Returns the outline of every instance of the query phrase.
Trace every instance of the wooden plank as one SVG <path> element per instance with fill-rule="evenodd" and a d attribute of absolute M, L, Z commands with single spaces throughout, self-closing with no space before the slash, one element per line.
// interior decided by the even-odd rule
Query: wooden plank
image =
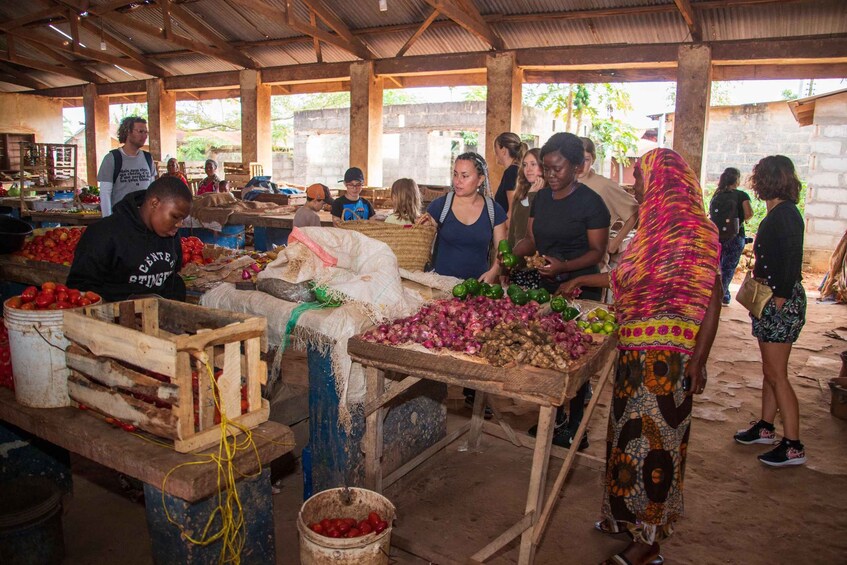
<path fill-rule="evenodd" d="M 158 436 L 175 439 L 176 435 L 176 418 L 171 410 L 157 408 L 151 404 L 111 390 L 95 383 L 73 369 L 68 377 L 68 393 L 71 399 L 90 408 L 94 409 L 104 414 L 135 425 Z"/>
<path fill-rule="evenodd" d="M 186 439 L 178 439 L 174 441 L 174 449 L 179 453 L 187 453 L 208 448 L 218 444 L 221 437 L 221 431 L 219 427 L 200 432 Z M 270 406 L 268 401 L 263 399 L 261 408 L 255 411 L 231 419 L 232 422 L 247 429 L 251 429 L 267 421 L 270 413 Z M 238 426 L 229 426 L 227 429 L 227 435 L 233 437 L 244 433 Z"/>
<path fill-rule="evenodd" d="M 64 312 L 64 333 L 67 338 L 83 346 L 96 355 L 110 357 L 172 377 L 176 377 L 176 348 L 172 342 L 113 324 L 91 318 L 80 313 L 69 310 Z"/>
<path fill-rule="evenodd" d="M 216 408 L 215 396 L 217 387 L 214 382 L 214 367 L 223 365 L 222 359 L 219 364 L 215 356 L 215 347 L 209 347 L 205 349 L 205 357 L 193 361 L 198 376 L 197 399 L 198 407 L 196 416 L 199 420 L 191 430 L 192 435 L 197 430 L 203 431 L 213 427 Z M 201 329 L 199 333 L 210 331 Z M 207 366 L 207 360 L 211 367 Z"/>
<path fill-rule="evenodd" d="M 403 393 L 411 387 L 420 382 L 420 378 L 408 376 L 398 383 L 396 383 L 387 391 L 383 393 L 378 397 L 370 401 L 365 405 L 364 412 L 365 416 L 367 417 L 377 409 Z"/>
<path fill-rule="evenodd" d="M 120 326 L 131 329 L 137 330 L 136 323 L 136 314 L 134 302 L 127 301 L 118 303 L 119 309 L 119 322 Z"/>
<path fill-rule="evenodd" d="M 266 333 L 267 322 L 266 318 L 252 318 L 244 322 L 240 322 L 235 325 L 214 329 L 193 335 L 176 335 L 172 340 L 177 350 L 201 351 L 210 346 L 221 345 L 232 342 L 238 342 L 252 338 L 260 338 Z"/>
<path fill-rule="evenodd" d="M 544 493 L 549 462 L 549 456 L 552 443 L 552 438 L 555 421 L 555 407 L 540 407 L 538 422 L 536 447 L 533 451 L 533 460 L 525 510 L 525 514 L 533 515 L 533 523 L 535 523 L 544 500 Z M 522 533 L 518 561 L 519 565 L 528 565 L 534 562 L 535 546 L 532 536 L 533 532 L 530 528 Z M 578 444 L 575 444 L 571 449 L 576 453 Z M 589 417 L 584 417 L 582 421 L 587 422 Z"/>
<path fill-rule="evenodd" d="M 439 13 L 438 9 L 432 7 L 430 13 L 396 54 L 395 57 L 402 57 L 433 22 L 438 17 Z"/>
<path fill-rule="evenodd" d="M 607 383 L 611 381 L 615 372 L 616 358 L 610 358 L 594 392 L 573 441 L 567 457 L 560 470 L 553 487 L 545 503 L 544 508 L 535 524 L 534 529 L 530 532 L 533 548 L 539 544 L 553 509 L 558 501 L 562 488 L 576 456 L 580 442 Z M 541 428 L 541 419 L 539 419 L 539 432 Z"/>
<path fill-rule="evenodd" d="M 484 411 L 486 403 L 485 400 L 486 394 L 478 389 L 475 393 L 468 442 L 468 448 L 472 451 L 478 451 L 480 446 L 482 425 L 484 421 Z"/>
<path fill-rule="evenodd" d="M 383 444 L 384 407 L 379 407 L 366 417 L 364 437 L 362 442 L 365 461 L 365 481 L 369 488 L 377 492 L 383 492 L 383 480 L 381 463 Z M 366 382 L 366 388 L 367 402 L 377 398 L 384 390 L 384 373 L 373 366 L 364 366 Z"/>
<path fill-rule="evenodd" d="M 463 9 L 455 4 L 450 0 L 425 0 L 430 6 L 437 9 L 446 16 L 458 24 L 467 31 L 495 49 L 500 50 L 504 49 L 504 45 L 502 40 L 484 20 L 479 16 L 479 12 L 473 7 L 466 4 Z M 472 12 L 464 11 L 466 10 L 473 10 Z"/>
<path fill-rule="evenodd" d="M 471 422 L 468 421 L 449 433 L 443 438 L 407 462 L 383 479 L 383 489 L 387 488 L 422 463 L 439 451 L 443 449 L 470 430 Z"/>
<path fill-rule="evenodd" d="M 576 462 L 580 466 L 597 471 L 605 469 L 606 462 L 604 458 L 599 457 L 583 452 L 578 452 Z M 507 441 L 513 442 L 498 425 L 487 420 L 483 425 L 483 432 L 494 437 Z M 530 449 L 534 449 L 536 438 L 530 436 L 525 433 L 514 433 L 515 437 L 519 443 L 518 446 Z M 564 460 L 567 456 L 570 450 L 552 444 L 551 449 L 551 456 Z"/>
<path fill-rule="evenodd" d="M 232 419 L 241 414 L 241 371 L 240 354 L 241 342 L 232 342 L 224 345 L 224 356 L 223 371 L 221 375 L 218 379 L 218 388 L 220 396 L 220 401 L 222 409 L 222 414 L 226 414 L 228 418 Z"/>
<path fill-rule="evenodd" d="M 702 41 L 702 28 L 698 17 L 695 13 L 694 8 L 689 0 L 673 0 L 677 8 L 688 26 L 691 38 L 694 42 L 698 42 Z"/>
<path fill-rule="evenodd" d="M 266 363 L 260 359 L 260 340 L 257 338 L 252 338 L 244 341 L 244 357 L 246 364 L 244 371 L 247 381 L 247 396 L 250 410 L 253 410 L 260 406 L 261 398 L 261 384 L 267 384 L 268 373 Z"/>
<path fill-rule="evenodd" d="M 188 352 L 178 352 L 176 355 L 177 374 L 173 380 L 179 389 L 179 400 L 178 404 L 174 409 L 174 413 L 177 418 L 177 434 L 179 438 L 186 438 L 195 433 L 195 426 L 193 404 L 192 382 L 191 369 L 191 360 Z"/>
<path fill-rule="evenodd" d="M 178 401 L 178 387 L 171 383 L 165 383 L 133 370 L 107 358 L 97 358 L 75 344 L 71 344 L 66 353 L 67 366 L 107 387 L 119 388 L 131 392 L 138 393 L 172 404 Z"/>
<path fill-rule="evenodd" d="M 201 460 L 196 457 L 179 453 L 152 443 L 104 423 L 88 412 L 73 407 L 46 409 L 25 407 L 16 402 L 12 391 L 0 387 L 0 419 L 58 446 L 161 489 L 165 474 L 173 470 L 163 488 L 166 493 L 190 502 L 204 499 L 217 492 L 217 468 L 213 465 L 188 465 L 176 468 L 179 464 Z M 250 474 L 256 472 L 259 463 L 266 465 L 283 454 L 293 450 L 294 436 L 288 427 L 269 420 L 251 431 L 259 456 L 258 461 L 253 449 L 238 450 L 233 464 L 240 474 Z"/>
<path fill-rule="evenodd" d="M 158 301 L 155 299 L 143 299 L 136 301 L 136 305 L 140 307 L 140 312 L 142 316 L 142 331 L 149 335 L 160 335 L 160 331 L 158 317 Z"/>
<path fill-rule="evenodd" d="M 525 531 L 532 526 L 533 513 L 527 513 L 520 520 L 472 556 L 469 560 L 482 563 Z"/>

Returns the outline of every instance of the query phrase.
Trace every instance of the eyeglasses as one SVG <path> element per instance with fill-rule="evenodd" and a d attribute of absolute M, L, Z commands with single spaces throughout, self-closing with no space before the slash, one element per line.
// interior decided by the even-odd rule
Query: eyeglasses
<path fill-rule="evenodd" d="M 347 187 L 352 188 L 363 188 L 364 184 L 361 182 L 348 182 L 350 183 L 345 183 Z"/>

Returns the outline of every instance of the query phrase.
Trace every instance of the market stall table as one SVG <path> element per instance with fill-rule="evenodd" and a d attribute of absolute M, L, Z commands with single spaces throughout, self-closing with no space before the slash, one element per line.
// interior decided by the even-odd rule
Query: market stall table
<path fill-rule="evenodd" d="M 0 281 L 19 283 L 19 284 L 40 286 L 45 282 L 50 281 L 65 284 L 70 268 L 63 264 L 31 260 L 17 255 L 5 254 L 0 256 Z"/>
<path fill-rule="evenodd" d="M 67 452 L 73 452 L 143 482 L 145 495 L 148 527 L 152 541 L 154 560 L 158 563 L 216 562 L 221 545 L 195 546 L 181 539 L 180 531 L 164 516 L 163 499 L 172 519 L 198 532 L 218 503 L 218 468 L 211 464 L 185 465 L 173 471 L 164 483 L 165 476 L 180 464 L 209 459 L 193 454 L 181 454 L 110 425 L 77 408 L 28 408 L 17 403 L 11 391 L 0 388 L 0 444 L 16 446 L 7 451 L 0 466 L 0 480 L 28 474 L 44 474 L 46 469 L 53 469 L 52 479 L 70 486 Z M 240 480 L 237 487 L 245 518 L 246 538 L 243 562 L 270 563 L 275 560 L 273 517 L 269 463 L 294 448 L 293 434 L 287 426 L 268 420 L 251 431 L 257 452 L 250 449 L 239 450 L 233 464 L 244 475 L 255 475 L 261 463 L 261 473 L 252 478 L 247 477 Z M 32 436 L 46 441 L 54 448 L 46 453 L 38 447 Z"/>
<path fill-rule="evenodd" d="M 533 563 L 535 551 L 568 473 L 574 462 L 577 450 L 606 383 L 611 379 L 616 342 L 614 338 L 608 336 L 564 373 L 522 365 L 518 367 L 495 367 L 483 362 L 475 362 L 454 357 L 368 342 L 357 336 L 348 341 L 348 352 L 352 359 L 366 367 L 367 393 L 365 404 L 366 429 L 363 444 L 365 459 L 367 486 L 379 492 L 468 431 L 469 449 L 478 449 L 484 426 L 485 395 L 490 394 L 530 402 L 539 406 L 539 418 L 525 512 L 519 521 L 469 558 L 469 562 L 477 563 L 485 561 L 517 537 L 521 537 L 519 559 L 520 565 Z M 387 411 L 384 405 L 422 380 L 435 381 L 477 390 L 472 419 L 416 458 L 384 478 L 381 471 L 383 419 Z M 551 492 L 545 497 L 544 489 L 551 450 L 556 408 L 575 396 L 578 389 L 594 374 L 599 374 L 598 384 Z M 519 446 L 523 445 L 509 426 L 498 417 L 500 426 L 508 439 Z M 385 390 L 385 379 L 390 374 L 398 377 L 389 390 Z M 439 555 L 426 558 L 439 560 Z"/>
<path fill-rule="evenodd" d="M 102 216 L 100 213 L 88 214 L 65 212 L 49 212 L 30 211 L 22 213 L 24 219 L 39 225 L 46 223 L 58 223 L 63 225 L 82 226 L 86 226 L 100 220 Z"/>

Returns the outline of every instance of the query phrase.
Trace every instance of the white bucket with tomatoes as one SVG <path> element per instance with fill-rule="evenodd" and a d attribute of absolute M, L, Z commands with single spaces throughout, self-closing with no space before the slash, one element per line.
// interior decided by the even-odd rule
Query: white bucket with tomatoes
<path fill-rule="evenodd" d="M 385 496 L 370 490 L 351 487 L 330 489 L 316 494 L 304 502 L 298 515 L 297 525 L 300 536 L 300 560 L 302 565 L 388 565 L 389 559 L 391 530 L 396 508 Z"/>
<path fill-rule="evenodd" d="M 58 285 L 60 291 L 56 292 L 57 283 L 46 283 L 48 290 L 28 287 L 22 295 L 4 301 L 4 322 L 8 332 L 15 395 L 17 402 L 25 406 L 40 408 L 50 408 L 70 406 L 67 385 L 69 370 L 66 364 L 66 350 L 69 344 L 63 333 L 63 310 L 99 302 L 100 297 L 93 294 L 88 298 L 84 292 L 74 291 L 74 300 L 68 299 L 59 294 L 65 285 Z M 80 294 L 84 297 L 78 300 L 76 294 Z M 64 300 L 56 300 L 57 295 Z"/>

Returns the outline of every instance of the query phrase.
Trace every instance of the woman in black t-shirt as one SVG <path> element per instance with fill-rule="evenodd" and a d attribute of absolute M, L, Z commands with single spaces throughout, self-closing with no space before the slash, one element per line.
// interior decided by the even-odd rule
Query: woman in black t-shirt
<path fill-rule="evenodd" d="M 522 142 L 517 134 L 510 132 L 505 132 L 498 135 L 494 143 L 496 160 L 502 166 L 506 167 L 495 195 L 495 201 L 508 213 L 510 209 L 510 204 L 517 182 L 519 165 L 528 149 L 526 143 Z"/>

